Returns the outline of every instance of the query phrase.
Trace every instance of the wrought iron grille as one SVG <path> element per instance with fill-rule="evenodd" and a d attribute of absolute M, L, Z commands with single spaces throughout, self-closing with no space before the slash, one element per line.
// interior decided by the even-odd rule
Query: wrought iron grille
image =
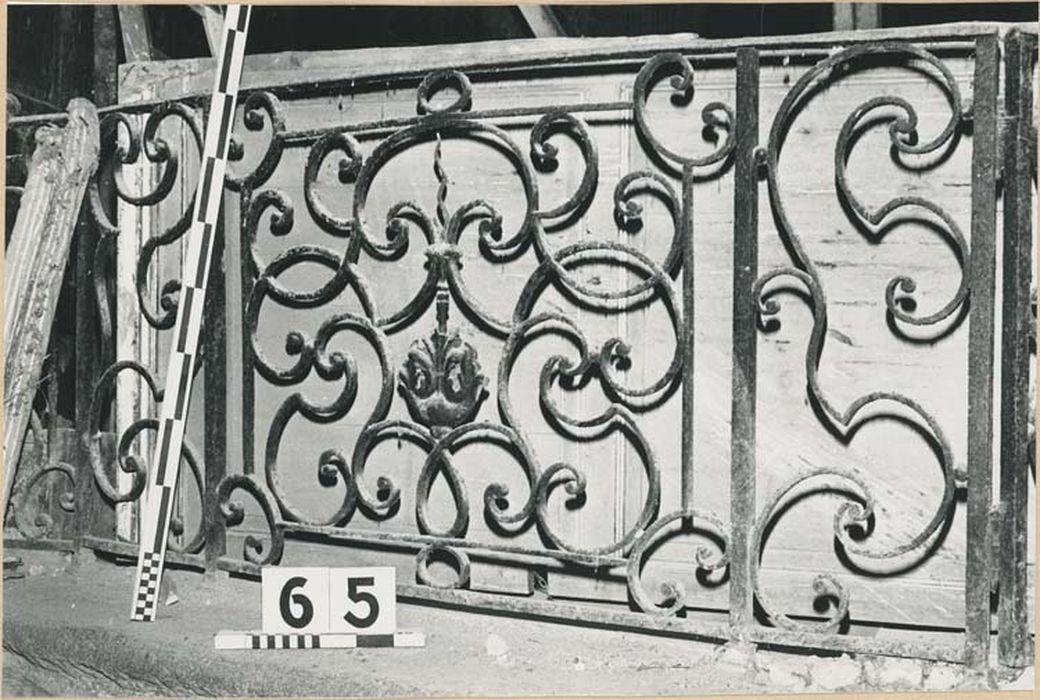
<path fill-rule="evenodd" d="M 197 514 L 174 518 L 170 563 L 253 574 L 309 541 L 414 555 L 415 583 L 401 584 L 401 596 L 559 619 L 679 632 L 707 639 L 924 657 L 984 666 L 989 655 L 991 591 L 998 593 L 1001 662 L 1028 664 L 1026 545 L 1032 405 L 1028 389 L 1036 310 L 1029 287 L 1036 144 L 1032 88 L 1037 36 L 1015 29 L 1006 35 L 969 29 L 909 40 L 897 34 L 797 42 L 696 42 L 687 50 L 648 55 L 588 55 L 578 66 L 497 64 L 393 76 L 398 89 L 414 89 L 415 115 L 358 122 L 337 112 L 336 124 L 293 129 L 289 106 L 302 99 L 371 90 L 364 80 L 248 91 L 230 156 L 239 166 L 225 181 L 230 224 L 220 233 L 241 264 L 214 265 L 204 334 L 202 450 L 189 438 L 184 448 L 186 482 L 198 496 Z M 183 175 L 202 139 L 200 98 L 105 110 L 102 122 L 102 159 L 79 244 L 78 331 L 100 342 L 79 345 L 77 414 L 82 464 L 54 465 L 17 485 L 14 546 L 79 546 L 131 556 L 137 547 L 115 535 L 112 506 L 140 499 L 147 469 L 144 437 L 157 426 L 154 418 L 137 419 L 113 436 L 113 393 L 119 377 L 138 375 L 155 401 L 162 401 L 161 382 L 143 362 L 116 356 L 114 256 L 121 230 L 114 209 L 153 209 L 188 191 Z M 882 316 L 894 339 L 927 344 L 965 329 L 968 361 L 960 373 L 935 378 L 968 391 L 966 442 L 955 446 L 934 411 L 911 395 L 882 387 L 848 399 L 821 377 L 832 340 L 825 275 L 790 207 L 784 148 L 803 110 L 827 90 L 890 65 L 913 68 L 946 97 L 940 128 L 920 134 L 914 101 L 898 94 L 878 94 L 848 113 L 822 153 L 849 227 L 880 242 L 907 215 L 923 221 L 953 256 L 960 280 L 937 309 L 919 310 L 915 277 L 901 271 L 884 287 Z M 801 302 L 812 314 L 809 338 L 798 341 L 805 374 L 793 400 L 810 407 L 818 429 L 844 445 L 872 420 L 897 420 L 930 448 L 941 472 L 941 492 L 923 495 L 929 515 L 901 541 L 879 546 L 874 535 L 885 512 L 868 474 L 839 464 L 807 464 L 764 495 L 755 485 L 772 467 L 756 450 L 760 344 Z M 731 400 L 713 402 L 731 417 L 729 469 L 697 465 L 695 353 L 695 254 L 699 227 L 695 185 L 733 176 Z M 958 643 L 911 642 L 848 634 L 857 607 L 845 581 L 866 571 L 857 561 L 926 561 L 953 521 L 958 499 L 966 498 L 963 635 Z M 546 455 L 515 406 L 516 367 L 533 342 L 554 335 L 568 348 L 537 363 L 537 409 L 558 438 L 577 446 L 607 438 L 626 445 L 641 473 L 633 515 L 604 543 L 575 543 L 558 529 L 559 507 L 580 512 L 595 484 L 594 470 Z M 834 547 L 848 572 L 814 576 L 803 595 L 820 603 L 815 620 L 786 612 L 759 577 L 767 538 L 794 501 L 822 492 L 841 496 L 832 521 Z M 956 196 L 970 199 L 968 222 L 941 202 L 907 191 L 880 203 L 861 199 L 851 167 L 866 131 L 884 125 L 892 163 L 925 174 L 970 142 L 970 181 Z M 607 62 L 634 67 L 622 100 L 481 109 L 481 89 L 500 72 L 592 71 Z M 624 581 L 628 606 L 582 605 L 538 594 L 511 597 L 474 589 L 470 576 L 477 559 L 540 573 L 553 568 Z M 348 448 L 321 451 L 315 483 L 340 495 L 324 516 L 296 501 L 300 478 L 286 478 L 285 432 L 298 422 L 333 426 L 354 415 L 357 426 Z M 158 253 L 180 245 L 194 203 L 182 195 L 174 222 L 143 242 L 136 267 L 137 312 L 155 332 L 172 329 L 181 285 L 174 276 L 155 282 Z M 689 616 L 691 583 L 668 579 L 655 591 L 643 581 L 644 567 L 664 541 L 679 535 L 699 540 L 686 563 L 697 586 L 728 585 L 728 620 L 712 622 Z M 643 346 L 619 333 L 592 339 L 588 319 L 622 317 L 656 305 L 663 307 L 674 343 L 664 351 L 655 377 L 628 373 Z M 449 158 L 449 144 L 477 143 L 508 162 L 519 207 L 510 213 L 480 190 L 481 175 L 460 186 L 456 173 L 475 164 Z M 629 125 L 647 165 L 616 176 L 602 167 L 602 148 L 591 125 L 607 118 Z M 500 447 L 521 489 L 495 479 L 474 499 L 458 455 L 476 444 Z M 407 151 L 429 159 L 405 181 L 433 198 L 403 198 L 378 211 L 369 199 L 379 176 Z M 553 237 L 603 205 L 603 191 L 621 238 L 554 245 Z M 413 289 L 385 303 L 368 268 L 399 265 L 409 252 L 425 258 Z M 424 454 L 413 481 L 394 480 L 374 454 L 387 441 L 410 443 Z M 760 121 L 760 63 L 789 65 L 792 76 L 769 123 Z M 674 398 L 682 418 L 677 456 L 648 436 L 646 418 Z M 733 99 L 698 103 L 695 67 L 734 66 Z M 522 269 L 520 290 L 470 283 L 465 249 L 503 270 Z M 66 518 L 34 512 L 32 492 L 59 472 L 73 486 L 62 500 Z M 657 130 L 650 101 L 665 94 L 687 111 L 680 141 Z M 580 164 L 559 204 L 539 186 L 560 167 L 565 155 Z M 304 224 L 321 232 L 323 243 L 289 244 L 272 256 L 265 253 L 264 238 L 284 240 Z M 697 495 L 703 478 L 728 485 L 728 509 L 705 508 Z M 159 171 L 152 191 L 135 192 L 122 170 L 146 161 Z M 600 390 L 604 408 L 579 414 L 559 391 Z M 439 482 L 451 493 L 447 519 L 431 513 L 431 492 Z M 664 236 L 663 253 L 655 258 L 623 236 Z M 994 416 L 999 416 L 999 500 L 992 502 Z M 264 325 L 280 318 L 281 356 L 263 345 Z M 262 533 L 234 534 L 246 519 L 246 501 L 259 511 Z M 366 365 L 337 342 L 354 335 L 375 358 Z M 787 258 L 779 264 L 760 265 L 759 250 L 770 239 Z M 971 58 L 972 79 L 957 78 L 947 65 L 948 56 Z M 579 310 L 571 314 L 539 302 L 552 289 Z M 618 270 L 616 290 L 581 269 Z M 295 326 L 311 311 L 323 316 L 313 336 Z M 314 378 L 335 389 L 331 397 L 313 399 Z M 435 560 L 451 564 L 451 579 L 431 573 Z M 297 178 L 294 191 L 273 183 L 280 173 Z M 178 122 L 180 147 L 159 130 Z M 478 516 L 495 538 L 474 535 Z M 277 401 L 263 386 L 293 390 Z M 357 408 L 367 382 L 369 411 Z M 650 203 L 666 212 L 650 223 Z M 490 302 L 507 295 L 505 314 Z"/>

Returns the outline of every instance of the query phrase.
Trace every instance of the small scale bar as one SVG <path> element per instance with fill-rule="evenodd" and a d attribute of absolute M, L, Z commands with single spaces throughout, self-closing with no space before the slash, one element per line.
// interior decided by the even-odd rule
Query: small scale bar
<path fill-rule="evenodd" d="M 426 637 L 423 632 L 416 630 L 405 630 L 393 634 L 367 635 L 333 633 L 313 634 L 278 634 L 257 632 L 221 631 L 214 635 L 215 648 L 219 650 L 284 650 L 315 649 L 372 648 L 416 648 L 425 646 Z"/>

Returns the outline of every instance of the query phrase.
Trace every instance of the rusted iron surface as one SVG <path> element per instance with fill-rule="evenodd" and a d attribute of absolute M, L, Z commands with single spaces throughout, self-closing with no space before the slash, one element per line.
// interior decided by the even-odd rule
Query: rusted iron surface
<path fill-rule="evenodd" d="M 743 49 L 737 54 L 738 120 L 736 132 L 734 199 L 735 205 L 733 280 L 733 361 L 731 422 L 731 506 L 730 521 L 750 524 L 754 520 L 756 481 L 755 445 L 757 352 L 758 333 L 757 300 L 754 296 L 754 283 L 758 276 L 758 194 L 760 169 L 758 97 L 758 55 L 753 49 Z M 730 620 L 734 637 L 746 642 L 753 622 L 753 596 L 751 570 L 753 553 L 750 547 L 748 527 L 734 528 L 732 537 L 730 599 Z"/>
<path fill-rule="evenodd" d="M 1032 237 L 1036 219 L 1031 203 L 1036 180 L 1036 154 L 1037 150 L 1033 87 L 1037 44 L 1035 36 L 1013 31 L 1005 40 L 1005 112 L 1002 173 L 1003 195 L 1003 320 L 1001 337 L 1000 472 L 999 495 L 1005 510 L 1000 535 L 1000 560 L 991 564 L 1000 571 L 999 596 L 999 658 L 1001 663 L 1013 667 L 1027 666 L 1033 661 L 1032 636 L 1029 627 L 1028 603 L 1030 583 L 1028 573 L 1029 534 L 1037 531 L 1028 521 L 1028 500 L 1030 488 L 1029 466 L 1035 455 L 1035 445 L 1029 442 L 1029 427 L 1034 415 L 1036 401 L 1030 391 L 1031 340 L 1035 354 L 1035 289 L 1032 274 L 1034 253 Z"/>
<path fill-rule="evenodd" d="M 204 313 L 206 333 L 203 338 L 202 360 L 205 386 L 204 447 L 204 491 L 202 498 L 206 565 L 211 572 L 217 570 L 216 562 L 225 552 L 225 530 L 219 516 L 217 493 L 220 482 L 225 475 L 228 456 L 227 441 L 227 310 L 225 240 L 225 228 L 218 219 L 212 254 Z"/>
<path fill-rule="evenodd" d="M 990 634 L 989 581 L 991 570 L 996 566 L 988 540 L 992 486 L 994 320 L 997 173 L 998 169 L 997 150 L 998 141 L 997 98 L 999 59 L 997 37 L 979 38 L 976 54 L 973 107 L 972 196 L 970 273 L 972 298 L 969 322 L 969 344 L 968 391 L 972 398 L 968 408 L 968 501 L 967 528 L 981 546 L 969 547 L 966 556 L 965 610 L 966 616 L 965 663 L 976 669 L 988 664 Z"/>

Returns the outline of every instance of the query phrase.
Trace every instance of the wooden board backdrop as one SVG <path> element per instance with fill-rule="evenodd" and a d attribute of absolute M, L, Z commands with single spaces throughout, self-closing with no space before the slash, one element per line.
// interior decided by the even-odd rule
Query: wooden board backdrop
<path fill-rule="evenodd" d="M 935 341 L 931 329 L 910 343 L 887 326 L 883 290 L 891 278 L 908 274 L 918 280 L 918 313 L 936 311 L 952 296 L 962 272 L 951 249 L 932 231 L 909 223 L 874 243 L 854 228 L 835 196 L 833 154 L 838 131 L 848 114 L 870 97 L 898 94 L 917 108 L 922 135 L 936 134 L 950 114 L 946 96 L 918 70 L 881 67 L 844 79 L 815 95 L 792 127 L 780 165 L 786 210 L 819 271 L 828 300 L 829 330 L 819 370 L 822 388 L 840 407 L 873 390 L 899 391 L 916 399 L 936 418 L 951 441 L 957 469 L 966 462 L 967 323 Z M 840 465 L 860 470 L 879 498 L 875 544 L 901 542 L 923 528 L 941 497 L 940 467 L 925 441 L 895 421 L 869 423 L 847 446 L 835 441 L 809 407 L 803 363 L 812 312 L 798 296 L 782 294 L 781 329 L 759 335 L 757 455 L 759 505 L 778 486 L 806 466 Z M 683 425 L 680 393 L 637 420 L 662 466 L 662 514 L 679 507 L 680 431 L 694 431 L 695 505 L 729 519 L 733 172 L 727 169 L 694 185 L 695 409 L 691 424 Z M 831 522 L 839 502 L 829 495 L 799 500 L 778 522 L 763 555 L 762 584 L 786 613 L 813 615 L 810 585 L 815 573 L 834 573 L 849 588 L 855 621 L 951 628 L 964 626 L 965 505 L 959 500 L 950 527 L 934 555 L 896 576 L 853 574 L 836 557 Z M 561 339 L 548 337 L 525 350 L 512 375 L 513 404 L 543 464 L 565 459 L 588 474 L 588 500 L 579 510 L 552 499 L 553 522 L 566 541 L 587 547 L 615 540 L 637 517 L 647 488 L 638 457 L 618 438 L 579 446 L 555 433 L 540 414 L 535 377 L 550 354 L 569 351 Z M 692 36 L 680 35 L 632 40 L 553 40 L 400 50 L 303 53 L 248 57 L 243 85 L 307 85 L 317 80 L 382 75 L 526 55 L 572 61 L 596 52 L 672 50 L 697 46 Z M 660 202 L 645 197 L 645 225 L 638 234 L 618 230 L 611 194 L 623 174 L 654 166 L 637 137 L 629 112 L 586 114 L 601 162 L 594 204 L 571 228 L 549 235 L 554 249 L 584 239 L 623 241 L 661 262 L 671 237 L 670 218 Z M 294 418 L 283 437 L 278 463 L 288 495 L 297 507 L 316 515 L 332 513 L 342 498 L 343 484 L 325 488 L 317 482 L 318 455 L 334 446 L 348 456 L 378 393 L 376 354 L 361 341 L 344 333 L 333 346 L 353 353 L 362 371 L 357 404 L 346 418 L 325 426 Z M 851 188 L 871 207 L 908 191 L 941 204 L 970 236 L 971 135 L 964 135 L 950 157 L 925 172 L 899 169 L 889 155 L 887 125 L 881 124 L 860 139 L 849 162 Z M 474 75 L 474 109 L 628 100 L 640 61 L 612 60 L 587 69 Z M 593 344 L 618 334 L 633 344 L 630 385 L 642 385 L 664 372 L 678 339 L 661 303 L 624 316 L 599 317 L 548 289 L 535 307 L 573 312 Z M 447 138 L 442 159 L 450 180 L 448 208 L 476 198 L 488 199 L 504 213 L 506 230 L 518 223 L 524 199 L 510 161 L 481 145 Z M 415 115 L 415 90 L 389 81 L 337 94 L 284 101 L 290 131 Z M 731 59 L 697 65 L 696 96 L 689 107 L 672 106 L 662 83 L 652 96 L 649 113 L 658 137 L 682 152 L 705 153 L 713 147 L 700 133 L 699 109 L 712 100 L 734 105 L 734 71 Z M 242 319 L 238 196 L 226 196 L 228 333 L 228 472 L 242 469 Z M 382 231 L 383 213 L 395 202 L 412 199 L 434 210 L 433 145 L 413 147 L 384 167 L 372 185 L 367 211 L 373 231 Z M 209 80 L 206 60 L 129 65 L 121 71 L 120 101 L 202 94 Z M 504 267 L 484 260 L 471 233 L 462 242 L 466 283 L 489 309 L 506 316 L 536 262 L 532 251 Z M 505 452 L 489 446 L 467 448 L 456 457 L 473 502 L 468 539 L 498 539 L 483 520 L 481 493 L 490 482 L 504 482 L 521 498 L 527 493 L 521 470 Z M 314 226 L 303 202 L 304 149 L 287 150 L 267 186 L 287 192 L 296 208 L 295 226 L 286 236 L 273 236 L 263 221 L 257 238 L 263 259 L 308 241 L 345 249 Z M 403 488 L 402 510 L 391 521 L 370 522 L 358 511 L 350 526 L 415 532 L 414 484 L 424 456 L 417 448 L 387 441 L 369 456 L 366 479 L 387 475 Z M 647 591 L 657 579 L 677 578 L 686 584 L 690 608 L 725 611 L 729 595 L 724 578 L 696 584 L 690 562 L 699 539 L 679 539 L 662 546 L 646 568 Z M 260 315 L 259 342 L 271 361 L 289 366 L 284 336 L 293 329 L 313 335 L 321 321 L 342 310 L 360 310 L 356 299 L 349 292 L 321 310 L 288 312 L 268 304 Z M 425 255 L 415 236 L 406 257 L 391 264 L 362 258 L 360 266 L 382 311 L 400 307 L 418 287 Z M 412 581 L 415 566 L 410 553 L 288 540 L 283 564 L 396 564 L 400 580 Z M 314 401 L 332 397 L 341 386 L 312 376 L 301 385 L 279 389 L 256 375 L 255 463 L 262 472 L 268 427 L 279 404 L 298 390 Z M 600 578 L 553 566 L 541 572 L 551 596 L 625 603 L 624 571 Z M 794 55 L 762 60 L 760 142 L 764 144 L 778 104 L 809 64 Z M 491 392 L 477 419 L 498 420 L 495 379 L 502 343 L 473 327 L 454 307 L 451 321 L 476 348 Z M 543 203 L 561 202 L 574 190 L 582 172 L 576 145 L 558 137 L 560 169 L 537 177 Z M 474 559 L 473 588 L 515 594 L 532 593 L 531 571 Z M 169 341 L 121 315 L 121 351 L 164 365 Z M 775 230 L 763 182 L 760 194 L 760 272 L 791 263 Z M 396 373 L 412 341 L 429 335 L 435 324 L 432 310 L 388 341 Z M 347 215 L 352 188 L 338 183 L 329 161 L 319 176 L 319 191 L 335 212 Z M 606 403 L 595 383 L 581 391 L 554 394 L 577 416 L 594 416 Z M 439 479 L 430 498 L 433 522 L 446 524 L 454 514 L 447 486 Z M 947 60 L 967 103 L 971 101 L 972 63 L 968 56 Z M 291 286 L 313 289 L 328 271 L 303 266 L 280 279 Z M 229 535 L 228 552 L 238 556 L 243 534 L 264 529 L 257 510 Z M 533 117 L 498 121 L 526 152 Z M 579 274 L 609 288 L 624 284 L 625 271 L 587 268 Z M 196 383 L 189 434 L 201 448 L 202 378 Z M 247 168 L 267 137 L 242 130 L 240 109 L 238 131 L 244 138 Z M 187 518 L 198 517 L 197 496 L 189 485 L 182 506 Z M 164 221 L 161 211 L 135 229 L 142 237 Z M 188 157 L 182 191 L 190 197 L 195 177 Z M 404 402 L 396 394 L 390 417 L 408 417 Z M 176 268 L 177 255 L 163 251 L 163 275 Z M 530 530 L 514 541 L 538 546 L 538 535 Z M 363 150 L 369 154 L 379 140 L 364 139 Z"/>

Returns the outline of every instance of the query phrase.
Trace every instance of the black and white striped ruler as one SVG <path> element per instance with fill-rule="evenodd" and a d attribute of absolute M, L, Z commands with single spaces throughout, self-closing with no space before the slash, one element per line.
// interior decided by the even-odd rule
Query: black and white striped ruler
<path fill-rule="evenodd" d="M 399 631 L 393 634 L 343 634 L 333 633 L 311 634 L 275 634 L 259 632 L 220 631 L 214 637 L 215 648 L 222 650 L 251 650 L 312 649 L 375 648 L 380 647 L 413 648 L 425 646 L 425 633 L 418 631 Z"/>
<path fill-rule="evenodd" d="M 178 478 L 180 457 L 191 385 L 201 328 L 206 284 L 212 254 L 213 236 L 219 211 L 227 161 L 228 146 L 240 80 L 250 13 L 250 6 L 229 5 L 226 10 L 223 41 L 219 56 L 202 157 L 201 171 L 196 192 L 194 212 L 188 236 L 177 318 L 174 330 L 175 343 L 168 363 L 156 450 L 141 517 L 139 560 L 131 616 L 132 620 L 151 621 L 155 619 L 159 586 L 162 574 L 174 493 Z"/>

